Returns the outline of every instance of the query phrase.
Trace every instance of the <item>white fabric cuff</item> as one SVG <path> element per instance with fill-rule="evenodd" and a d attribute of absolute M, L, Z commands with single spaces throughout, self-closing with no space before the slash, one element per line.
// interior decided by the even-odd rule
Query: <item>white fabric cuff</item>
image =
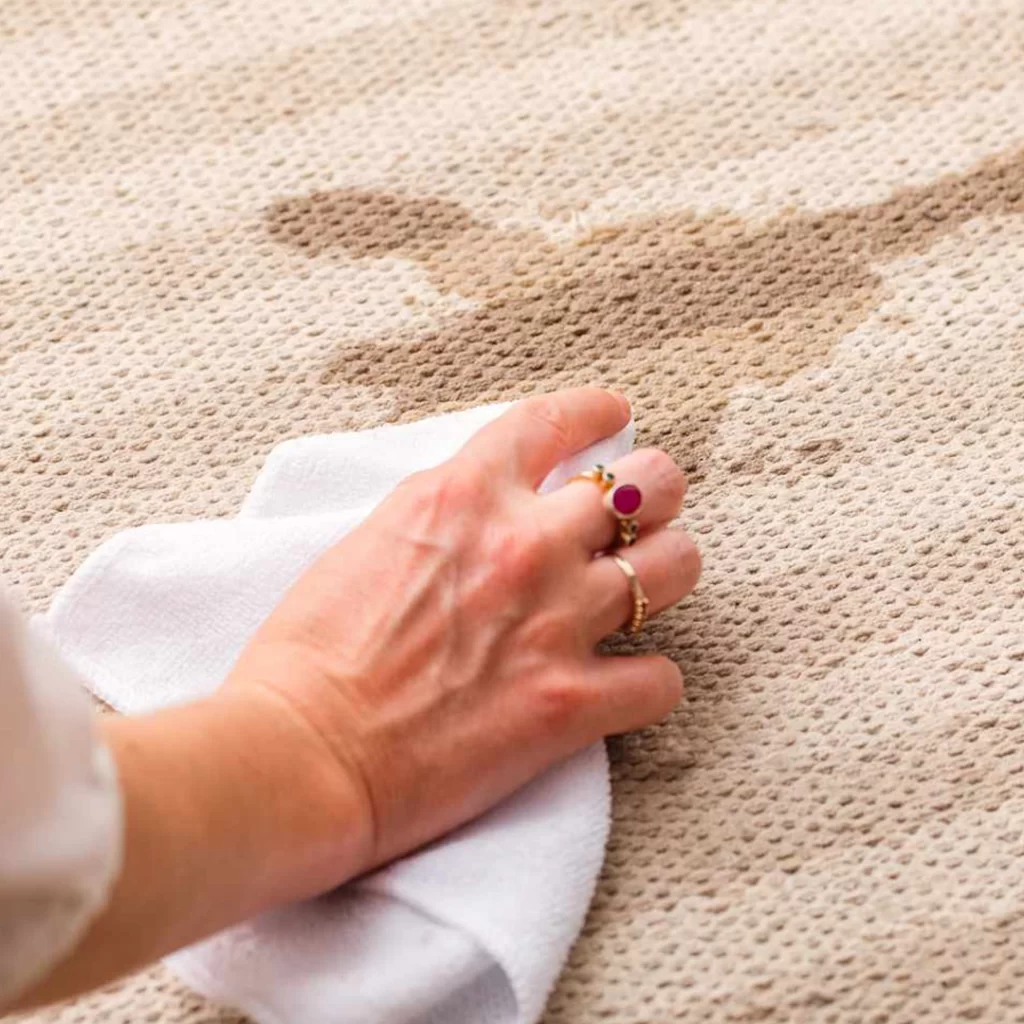
<path fill-rule="evenodd" d="M 123 839 L 122 807 L 115 766 L 96 729 L 96 717 L 78 677 L 20 615 L 9 597 L 0 589 L 0 1004 L 8 1002 L 42 977 L 74 948 L 98 912 L 105 906 L 111 886 L 120 869 Z"/>

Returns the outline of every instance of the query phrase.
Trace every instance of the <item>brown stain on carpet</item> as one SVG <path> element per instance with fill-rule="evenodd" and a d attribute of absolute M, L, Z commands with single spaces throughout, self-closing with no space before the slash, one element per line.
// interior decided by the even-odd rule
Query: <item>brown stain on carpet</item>
<path fill-rule="evenodd" d="M 566 245 L 555 244 L 536 232 L 503 230 L 474 219 L 461 205 L 444 199 L 342 189 L 283 199 L 266 211 L 270 236 L 313 257 L 402 258 L 423 265 L 436 289 L 478 301 L 479 308 L 452 316 L 427 335 L 372 340 L 342 349 L 325 371 L 324 381 L 396 388 L 402 403 L 416 413 L 517 395 L 533 390 L 594 381 L 625 388 L 635 399 L 653 442 L 666 445 L 694 472 L 699 466 L 720 411 L 735 386 L 756 380 L 776 384 L 811 366 L 825 364 L 835 342 L 867 317 L 881 299 L 881 283 L 871 264 L 922 250 L 974 217 L 1024 212 L 1024 151 L 984 161 L 963 175 L 950 175 L 921 187 L 900 189 L 884 202 L 822 213 L 786 213 L 757 226 L 729 216 L 703 218 L 677 213 L 632 221 Z"/>

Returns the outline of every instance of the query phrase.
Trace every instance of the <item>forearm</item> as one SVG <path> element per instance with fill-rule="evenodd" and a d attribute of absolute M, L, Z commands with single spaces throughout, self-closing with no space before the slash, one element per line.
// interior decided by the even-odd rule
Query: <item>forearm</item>
<path fill-rule="evenodd" d="M 364 854 L 365 823 L 359 793 L 340 780 L 336 767 L 329 769 L 314 737 L 306 737 L 285 708 L 240 694 L 215 697 L 187 706 L 137 718 L 109 718 L 103 722 L 104 735 L 117 763 L 124 803 L 125 834 L 123 867 L 108 904 L 71 955 L 19 1002 L 21 1007 L 59 999 L 96 986 L 275 905 L 315 895 L 351 876 Z"/>

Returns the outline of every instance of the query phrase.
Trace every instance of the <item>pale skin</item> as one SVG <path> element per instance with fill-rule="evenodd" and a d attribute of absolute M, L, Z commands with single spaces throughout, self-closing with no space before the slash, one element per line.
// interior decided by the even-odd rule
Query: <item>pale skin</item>
<path fill-rule="evenodd" d="M 675 663 L 661 656 L 601 656 L 595 647 L 628 620 L 632 607 L 626 576 L 609 558 L 594 557 L 611 545 L 616 530 L 598 487 L 583 480 L 541 498 L 535 487 L 563 458 L 624 427 L 631 416 L 626 399 L 600 389 L 579 389 L 526 400 L 477 435 L 452 461 L 406 481 L 358 528 L 312 564 L 254 636 L 221 689 L 207 700 L 140 718 L 105 718 L 100 726 L 118 764 L 126 813 L 125 864 L 109 903 L 73 953 L 13 1008 L 22 1008 L 80 993 L 265 909 L 322 893 L 428 842 L 486 810 L 540 772 L 601 737 L 658 722 L 680 701 L 683 680 Z M 656 613 L 678 602 L 697 585 L 701 560 L 690 537 L 668 524 L 680 513 L 685 477 L 665 453 L 640 449 L 611 467 L 620 480 L 637 483 L 645 495 L 639 542 L 627 552 Z"/>

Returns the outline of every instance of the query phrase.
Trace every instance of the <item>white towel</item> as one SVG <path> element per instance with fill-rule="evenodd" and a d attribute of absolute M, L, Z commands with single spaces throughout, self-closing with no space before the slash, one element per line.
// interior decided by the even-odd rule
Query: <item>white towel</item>
<path fill-rule="evenodd" d="M 542 776 L 487 814 L 429 847 L 325 897 L 269 913 L 170 957 L 168 963 L 189 985 L 214 999 L 238 1007 L 263 1024 L 510 1024 L 536 1021 L 583 921 L 603 857 L 610 808 L 604 744 L 598 744 Z M 236 519 L 146 526 L 121 533 L 97 549 L 59 592 L 41 625 L 100 697 L 122 712 L 136 713 L 190 700 L 216 689 L 251 634 L 291 583 L 318 553 L 357 524 L 403 477 L 442 462 L 506 407 L 491 406 L 402 426 L 287 441 L 273 450 Z M 568 461 L 545 480 L 548 491 L 593 462 L 611 462 L 632 448 L 633 426 Z"/>

